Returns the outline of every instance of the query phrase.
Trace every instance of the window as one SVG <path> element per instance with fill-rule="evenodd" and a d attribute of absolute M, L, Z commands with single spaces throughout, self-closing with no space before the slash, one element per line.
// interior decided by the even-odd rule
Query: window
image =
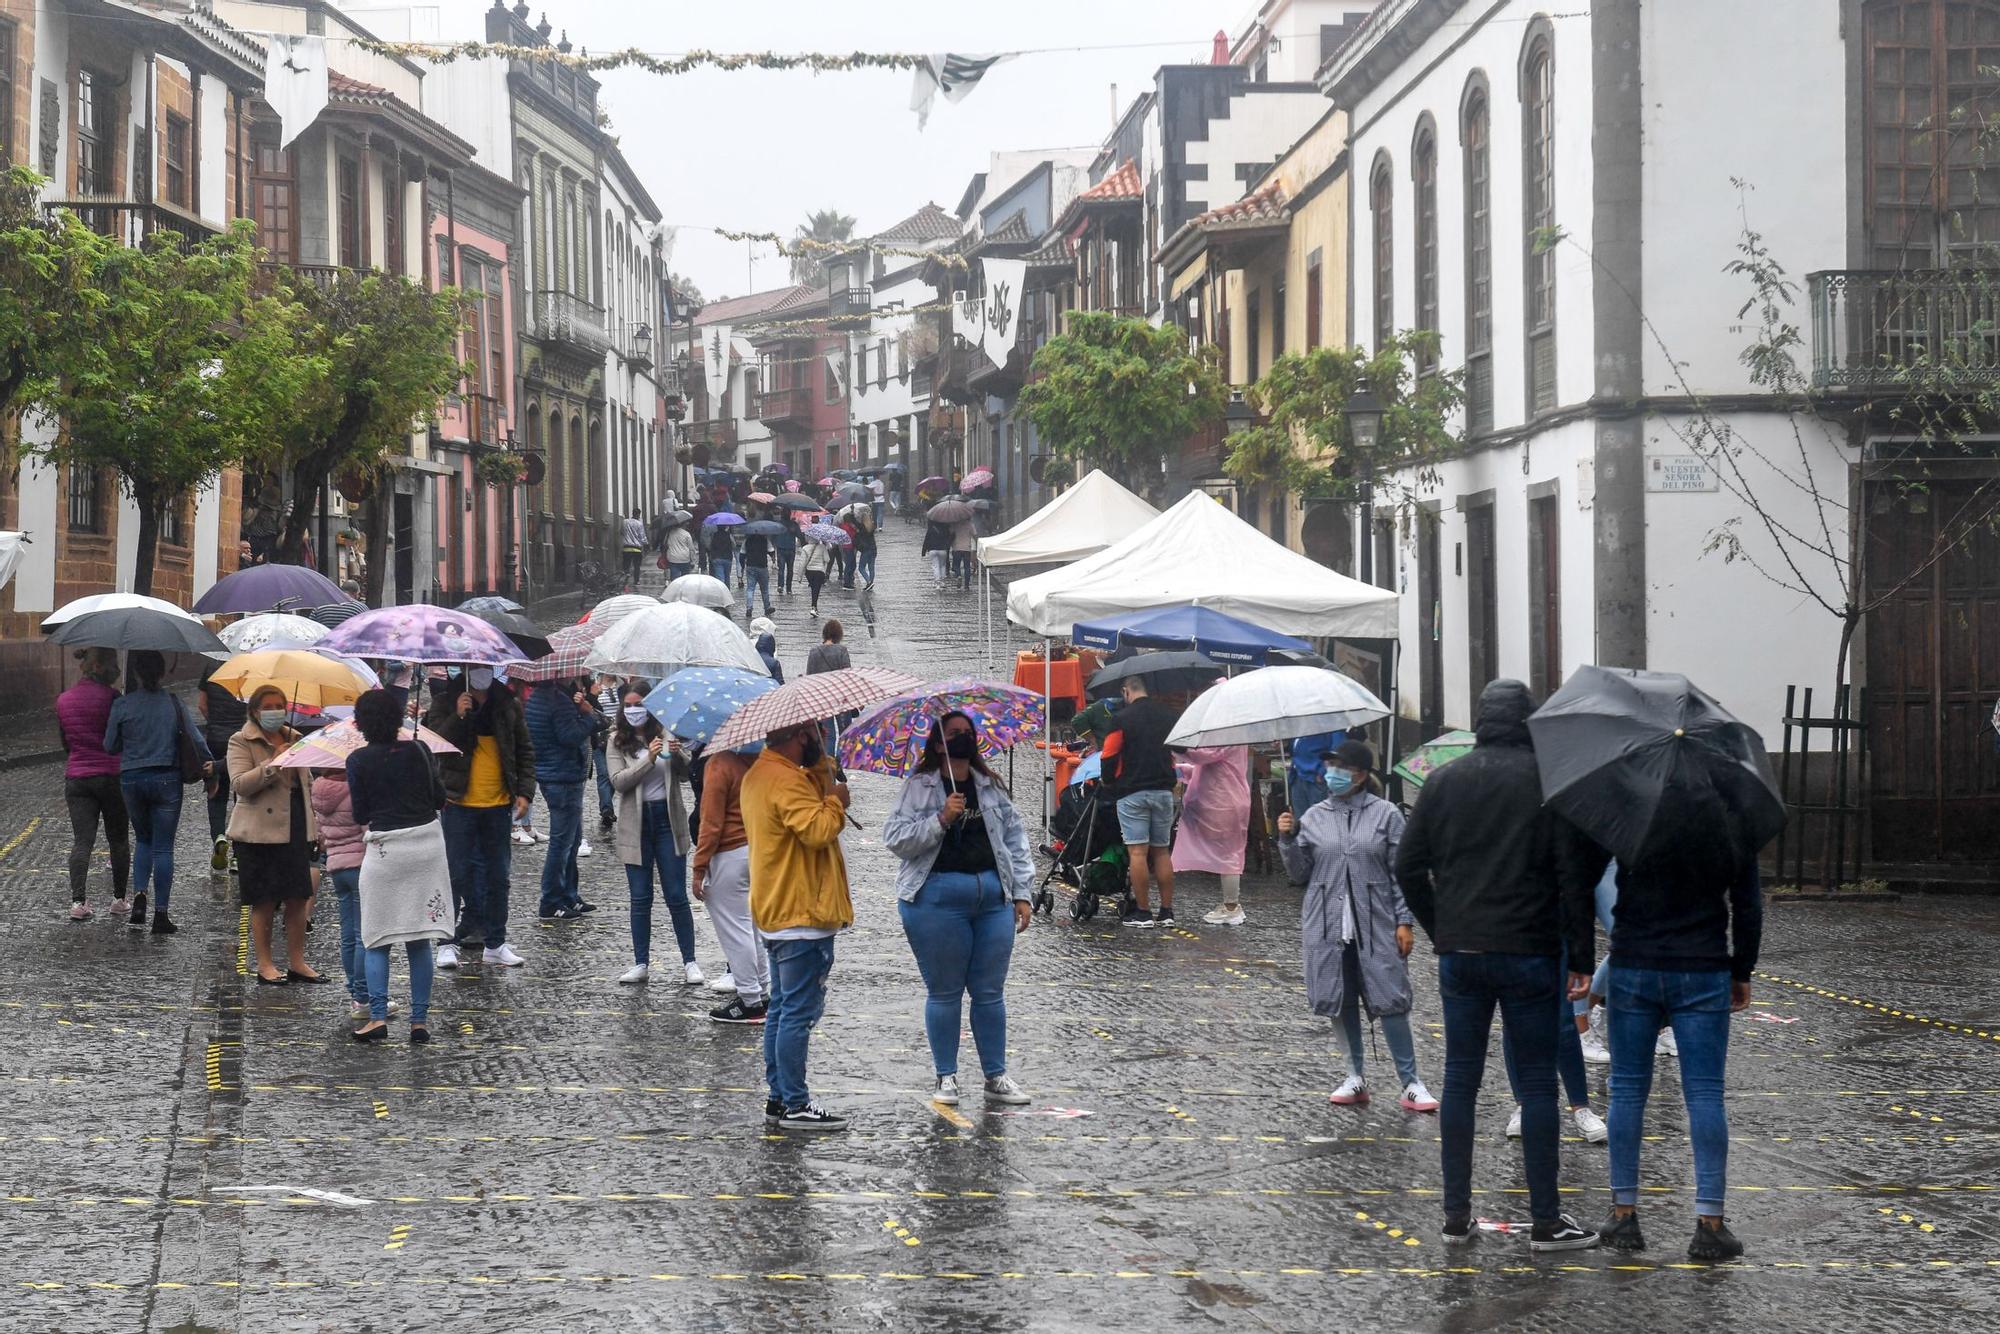
<path fill-rule="evenodd" d="M 1287 312 L 1286 279 L 1281 273 L 1274 281 L 1272 309 L 1271 355 L 1274 362 L 1285 353 L 1287 344 Z"/>
<path fill-rule="evenodd" d="M 185 503 L 176 499 L 165 506 L 160 517 L 158 539 L 159 544 L 163 546 L 183 547 L 187 545 L 184 517 Z"/>
<path fill-rule="evenodd" d="M 761 418 L 760 376 L 758 369 L 746 367 L 743 372 L 743 382 L 742 399 L 744 407 L 743 415 L 747 418 Z"/>
<path fill-rule="evenodd" d="M 907 381 L 910 373 L 910 361 L 908 339 L 908 332 L 898 333 L 896 341 L 897 351 L 897 376 L 899 380 Z"/>
<path fill-rule="evenodd" d="M 1497 593 L 1497 571 L 1494 505 L 1490 499 L 1466 510 L 1466 592 L 1468 611 L 1468 640 L 1471 699 L 1476 700 L 1486 685 L 1499 676 Z"/>
<path fill-rule="evenodd" d="M 1261 352 L 1261 334 L 1262 318 L 1261 291 L 1253 290 L 1248 295 L 1246 306 L 1246 364 L 1241 383 L 1253 383 L 1259 376 L 1259 360 Z"/>
<path fill-rule="evenodd" d="M 114 189 L 112 180 L 114 147 L 111 82 L 106 76 L 87 68 L 79 71 L 77 89 L 77 189 L 81 196 L 112 194 Z"/>
<path fill-rule="evenodd" d="M 101 533 L 101 476 L 96 469 L 77 463 L 71 463 L 68 479 L 68 528 L 73 533 Z"/>
<path fill-rule="evenodd" d="M 887 339 L 878 342 L 876 349 L 877 388 L 885 388 L 887 381 Z"/>
<path fill-rule="evenodd" d="M 1387 344 L 1394 333 L 1393 208 L 1393 189 L 1389 163 L 1385 157 L 1378 160 L 1371 178 L 1370 197 L 1373 243 L 1373 283 L 1374 345 L 1377 350 Z"/>
<path fill-rule="evenodd" d="M 1306 277 L 1305 344 L 1308 350 L 1316 349 L 1321 345 L 1323 312 L 1322 253 L 1320 249 L 1314 249 L 1308 257 Z"/>
<path fill-rule="evenodd" d="M 1529 532 L 1528 570 L 1529 576 L 1530 685 L 1538 697 L 1545 698 L 1561 684 L 1560 565 L 1559 510 L 1555 493 L 1534 497 L 1532 491 L 1528 506 Z"/>
<path fill-rule="evenodd" d="M 2000 5 L 1952 0 L 1874 0 L 1866 12 L 1867 61 L 1867 228 L 1873 268 L 1892 270 L 1990 263 L 1991 247 L 2000 242 L 2000 178 L 1989 139 L 2000 113 L 2000 94 L 1989 72 L 2000 63 Z"/>
<path fill-rule="evenodd" d="M 17 28 L 15 23 L 0 21 L 0 165 L 11 164 L 15 159 L 13 148 L 15 121 L 14 112 L 15 90 L 15 62 L 17 46 Z"/>
<path fill-rule="evenodd" d="M 164 138 L 164 181 L 166 198 L 169 203 L 184 209 L 191 207 L 190 187 L 190 125 L 187 119 L 170 113 L 165 117 Z"/>
<path fill-rule="evenodd" d="M 275 262 L 287 264 L 294 262 L 296 254 L 296 233 L 295 184 L 291 153 L 267 142 L 254 145 L 254 166 L 251 181 L 251 191 L 260 248 Z"/>
<path fill-rule="evenodd" d="M 855 346 L 850 350 L 848 365 L 848 379 L 853 394 L 859 396 L 866 394 L 868 386 L 867 363 L 867 350 L 865 346 Z"/>
<path fill-rule="evenodd" d="M 361 183 L 358 163 L 353 158 L 341 157 L 337 163 L 337 263 L 348 268 L 360 268 L 363 263 L 362 248 Z"/>
<path fill-rule="evenodd" d="M 1468 429 L 1475 433 L 1491 429 L 1493 420 L 1492 319 L 1489 105 L 1484 85 L 1475 85 L 1466 97 L 1461 115 L 1464 183 L 1464 256 L 1466 323 L 1466 366 L 1465 393 Z"/>
<path fill-rule="evenodd" d="M 1435 132 L 1427 116 L 1419 129 L 1413 152 L 1413 174 L 1415 214 L 1415 270 L 1416 328 L 1435 334 L 1439 326 L 1437 180 L 1436 141 Z M 1415 361 L 1418 374 L 1432 373 L 1437 369 L 1438 357 L 1434 350 L 1420 350 Z"/>
<path fill-rule="evenodd" d="M 449 235 L 442 235 L 437 238 L 438 281 L 444 285 L 454 285 L 456 269 Z"/>
<path fill-rule="evenodd" d="M 384 260 L 385 272 L 400 274 L 404 273 L 403 252 L 403 197 L 404 185 L 400 178 L 400 168 L 392 161 L 386 165 L 383 190 Z"/>
<path fill-rule="evenodd" d="M 1530 416 L 1556 407 L 1555 310 L 1555 257 L 1553 247 L 1541 243 L 1545 233 L 1556 225 L 1554 193 L 1554 128 L 1551 42 L 1545 32 L 1532 37 L 1522 69 L 1523 133 L 1523 191 L 1525 264 L 1525 330 L 1528 353 L 1528 404 Z"/>

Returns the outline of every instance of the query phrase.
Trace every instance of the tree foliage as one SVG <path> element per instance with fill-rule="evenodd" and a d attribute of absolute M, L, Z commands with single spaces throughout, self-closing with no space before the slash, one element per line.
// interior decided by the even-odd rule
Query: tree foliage
<path fill-rule="evenodd" d="M 1149 470 L 1156 477 L 1159 459 L 1189 437 L 1220 422 L 1227 402 L 1227 388 L 1215 348 L 1190 349 L 1185 334 L 1173 327 L 1156 327 L 1144 320 L 1100 312 L 1072 311 L 1067 331 L 1048 340 L 1036 353 L 1017 404 L 1054 454 L 1102 469 L 1128 483 Z"/>
<path fill-rule="evenodd" d="M 844 242 L 852 238 L 857 219 L 833 209 L 815 210 L 809 215 L 805 224 L 797 228 L 795 234 L 798 238 L 829 243 Z M 792 254 L 790 267 L 792 282 L 797 283 L 811 283 L 817 280 L 825 256 L 808 251 Z"/>
<path fill-rule="evenodd" d="M 85 228 L 69 212 L 44 213 L 38 196 L 43 179 L 25 167 L 15 166 L 0 175 L 0 307 L 0 420 L 33 401 L 56 369 L 87 344 L 89 319 L 101 299 L 93 283 L 100 255 L 111 243 Z"/>

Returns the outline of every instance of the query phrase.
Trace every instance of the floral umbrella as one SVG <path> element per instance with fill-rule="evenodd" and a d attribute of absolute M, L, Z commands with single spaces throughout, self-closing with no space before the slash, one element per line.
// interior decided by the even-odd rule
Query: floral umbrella
<path fill-rule="evenodd" d="M 803 535 L 810 540 L 834 546 L 848 546 L 852 544 L 852 538 L 842 529 L 830 523 L 818 522 L 809 525 L 803 529 Z"/>
<path fill-rule="evenodd" d="M 776 681 L 766 675 L 735 668 L 700 667 L 683 670 L 666 679 L 645 698 L 645 706 L 669 733 L 691 743 L 705 744 L 737 710 L 751 699 L 778 687 Z"/>
<path fill-rule="evenodd" d="M 347 758 L 367 744 L 357 724 L 350 718 L 327 726 L 289 749 L 273 763 L 275 767 L 316 768 L 343 768 Z M 458 753 L 458 748 L 427 727 L 417 726 L 414 733 L 406 725 L 399 734 L 404 740 L 415 739 L 433 753 Z"/>
<path fill-rule="evenodd" d="M 975 723 L 984 756 L 991 758 L 1020 742 L 1043 733 L 1045 703 L 1040 695 L 1014 686 L 962 676 L 890 698 L 865 712 L 840 735 L 837 757 L 844 768 L 901 777 L 911 771 L 921 757 L 925 741 L 939 717 L 954 711 L 965 712 Z"/>
<path fill-rule="evenodd" d="M 1395 766 L 1393 772 L 1415 786 L 1421 787 L 1434 772 L 1471 751 L 1476 741 L 1475 734 L 1469 731 L 1455 730 L 1447 732 L 1420 745 Z"/>
<path fill-rule="evenodd" d="M 424 604 L 368 610 L 347 620 L 315 646 L 325 651 L 351 657 L 388 659 L 416 663 L 439 663 L 489 666 L 525 662 L 525 654 L 503 634 L 474 615 Z"/>

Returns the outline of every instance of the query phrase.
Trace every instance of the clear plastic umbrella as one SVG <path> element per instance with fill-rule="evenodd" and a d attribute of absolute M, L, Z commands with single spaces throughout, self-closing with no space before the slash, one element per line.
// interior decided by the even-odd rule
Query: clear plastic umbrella
<path fill-rule="evenodd" d="M 223 628 L 217 635 L 232 652 L 247 653 L 275 645 L 302 647 L 315 644 L 330 634 L 330 627 L 302 616 L 285 613 L 264 613 L 246 617 Z"/>
<path fill-rule="evenodd" d="M 623 618 L 594 644 L 585 664 L 590 669 L 660 679 L 692 666 L 737 667 L 766 674 L 765 664 L 744 631 L 712 610 L 686 603 L 650 603 L 647 609 Z"/>
<path fill-rule="evenodd" d="M 590 612 L 588 618 L 591 623 L 603 626 L 614 626 L 621 620 L 631 615 L 658 605 L 656 599 L 640 594 L 619 594 L 605 599 L 597 604 Z"/>
<path fill-rule="evenodd" d="M 1337 672 L 1305 666 L 1278 666 L 1252 670 L 1205 691 L 1188 706 L 1166 740 L 1170 746 L 1185 747 L 1253 744 L 1358 727 L 1388 716 L 1388 707 L 1357 681 Z"/>
<path fill-rule="evenodd" d="M 663 603 L 685 603 L 713 610 L 728 610 L 734 603 L 729 587 L 720 580 L 708 575 L 689 573 L 671 581 L 662 592 L 659 600 Z"/>

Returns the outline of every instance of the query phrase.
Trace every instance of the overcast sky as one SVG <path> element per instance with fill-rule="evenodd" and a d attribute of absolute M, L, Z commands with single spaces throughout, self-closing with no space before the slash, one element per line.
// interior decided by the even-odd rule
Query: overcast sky
<path fill-rule="evenodd" d="M 1120 47 L 1029 55 L 997 65 L 962 103 L 935 102 L 928 128 L 920 134 L 909 106 L 913 75 L 907 71 L 698 73 L 669 78 L 629 70 L 603 74 L 604 98 L 623 149 L 670 223 L 681 225 L 671 268 L 692 278 L 709 299 L 783 285 L 787 265 L 767 247 L 758 247 L 753 290 L 746 248 L 698 229 L 702 226 L 789 233 L 814 209 L 832 207 L 857 217 L 860 234 L 888 226 L 930 200 L 952 209 L 969 179 L 995 150 L 1098 145 L 1112 126 L 1112 84 L 1122 111 L 1164 64 L 1206 60 L 1217 29 L 1237 30 L 1252 9 L 1249 0 L 663 0 L 560 0 L 545 6 L 550 22 L 580 47 L 650 51 L 985 52 L 1055 47 Z M 481 37 L 488 0 L 440 0 L 441 31 L 451 39 Z M 352 0 L 348 7 L 366 24 L 368 8 L 385 0 Z"/>

